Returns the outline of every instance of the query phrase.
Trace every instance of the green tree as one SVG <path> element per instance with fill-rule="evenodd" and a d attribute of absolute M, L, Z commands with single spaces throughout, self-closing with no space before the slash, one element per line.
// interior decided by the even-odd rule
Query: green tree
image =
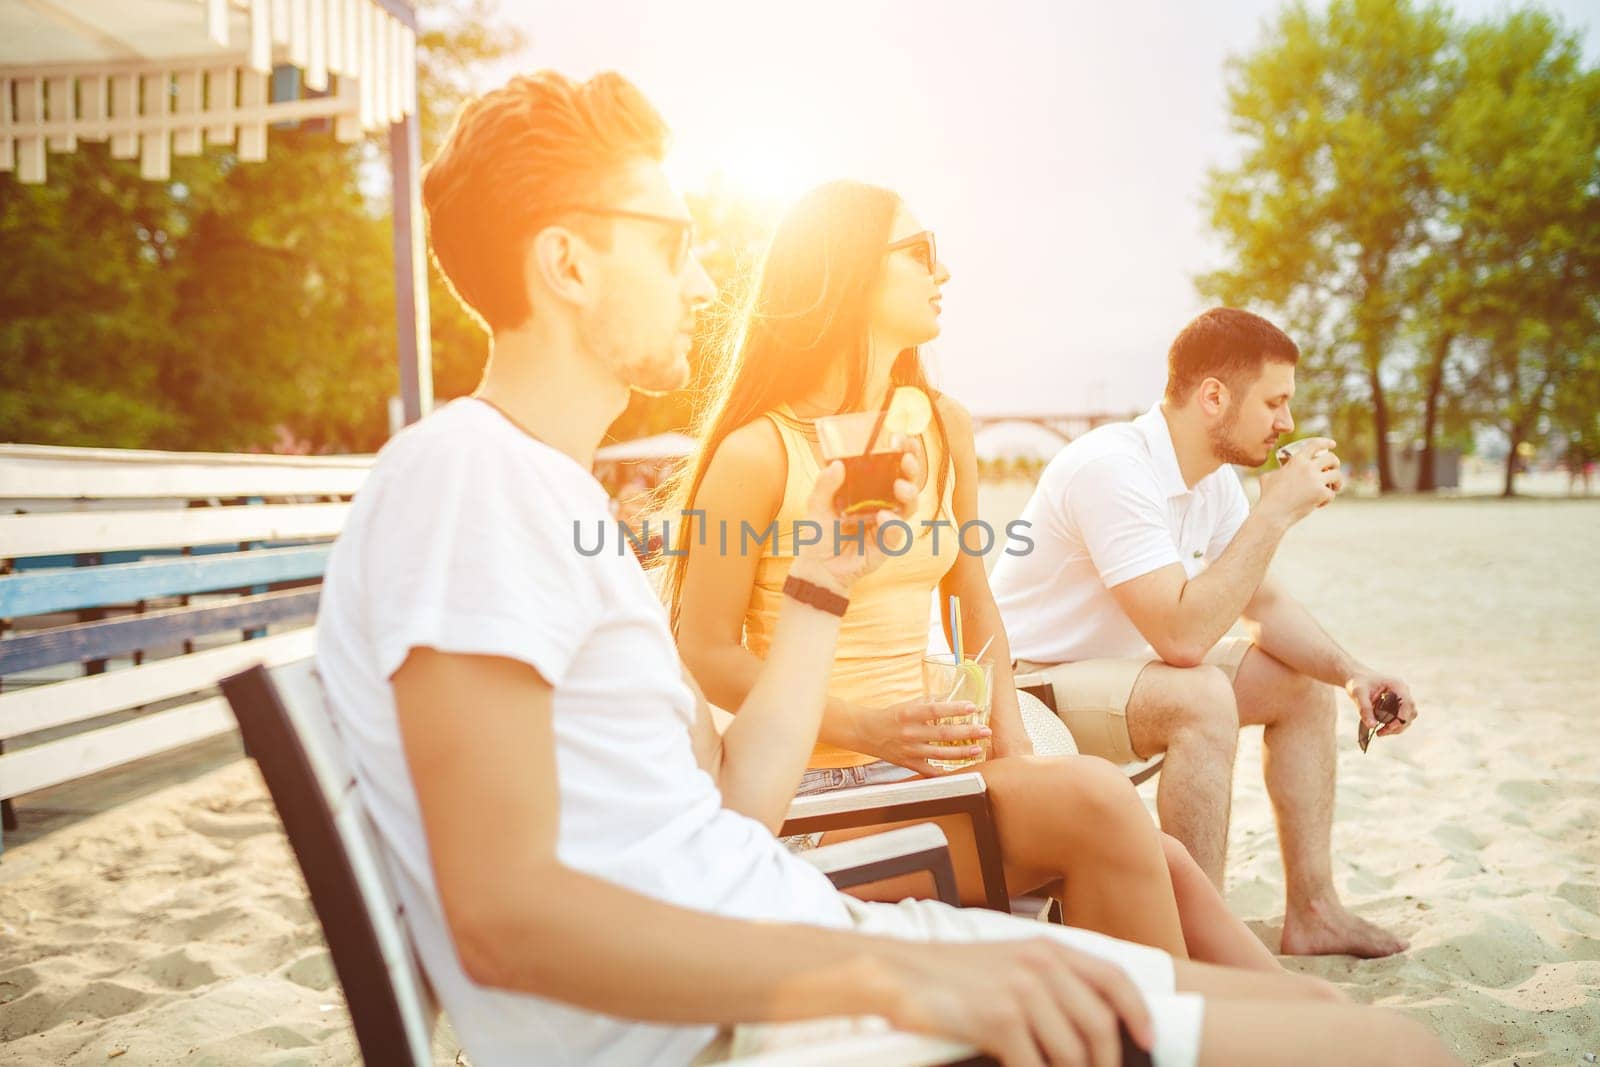
<path fill-rule="evenodd" d="M 1600 293 L 1600 70 L 1584 68 L 1580 39 L 1541 10 L 1523 10 L 1470 26 L 1461 37 L 1461 61 L 1465 76 L 1440 122 L 1435 170 L 1450 266 L 1431 280 L 1452 309 L 1450 330 L 1476 340 L 1481 357 L 1470 380 L 1479 410 L 1506 434 L 1509 446 L 1503 492 L 1513 495 L 1518 445 L 1536 439 L 1559 397 L 1568 406 L 1585 395 L 1580 380 L 1593 350 Z"/>
<path fill-rule="evenodd" d="M 435 0 L 422 12 L 423 30 L 419 36 L 418 82 L 422 160 L 429 161 L 442 143 L 462 106 L 483 89 L 482 72 L 490 65 L 521 52 L 529 42 L 523 32 L 496 17 L 494 0 Z M 428 270 L 434 392 L 437 403 L 472 392 L 480 379 L 489 339 L 481 324 L 455 298 L 438 269 L 431 262 Z"/>
<path fill-rule="evenodd" d="M 132 166 L 107 167 L 103 146 L 89 145 L 80 155 L 52 158 L 50 184 L 23 187 L 11 176 L 0 176 L 0 258 L 8 267 L 0 273 L 0 439 L 49 443 L 79 443 L 131 447 L 145 444 L 172 428 L 177 419 L 161 405 L 159 367 L 170 340 L 171 290 L 165 281 L 174 257 L 173 236 L 184 228 L 180 212 L 164 187 L 140 181 Z"/>
<path fill-rule="evenodd" d="M 1552 399 L 1551 410 L 1552 437 L 1559 442 L 1565 465 L 1575 475 L 1585 471 L 1587 465 L 1600 461 L 1600 329 L 1590 336 L 1581 355 L 1575 372 L 1568 376 Z"/>
<path fill-rule="evenodd" d="M 288 439 L 314 450 L 371 450 L 388 436 L 386 398 L 395 392 L 393 269 L 387 198 L 370 192 L 385 146 L 369 141 L 347 146 L 314 129 L 273 129 L 268 161 L 242 166 L 231 146 L 212 146 L 200 157 L 174 160 L 171 182 L 142 182 L 133 163 L 110 160 L 103 144 L 52 160 L 49 182 L 30 187 L 0 175 L 0 258 L 16 268 L 0 273 L 0 437 L 40 443 L 231 450 L 272 447 Z M 521 39 L 494 20 L 488 0 L 443 0 L 424 9 L 425 29 L 418 43 L 423 131 L 432 137 L 467 89 L 468 72 L 521 46 Z M 456 306 L 435 289 L 433 323 L 446 377 L 457 370 L 452 358 L 481 365 L 484 341 Z M 455 343 L 462 333 L 473 333 L 472 344 Z"/>
<path fill-rule="evenodd" d="M 1284 9 L 1254 52 L 1230 62 L 1227 89 L 1233 129 L 1245 146 L 1238 165 L 1212 171 L 1205 191 L 1212 224 L 1227 246 L 1232 264 L 1197 280 L 1202 293 L 1230 304 L 1266 306 L 1285 321 L 1305 347 L 1309 401 L 1336 422 L 1355 396 L 1367 407 L 1381 490 L 1394 489 L 1387 439 L 1394 420 L 1388 392 L 1399 371 L 1394 358 L 1404 322 L 1407 273 L 1426 249 L 1425 226 L 1435 195 L 1429 165 L 1429 136 L 1447 100 L 1446 60 L 1453 21 L 1442 6 L 1401 0 L 1334 0 L 1324 15 L 1299 2 Z"/>
<path fill-rule="evenodd" d="M 222 157 L 222 175 L 207 195 L 195 199 L 174 266 L 171 356 L 161 364 L 161 396 L 182 418 L 181 433 L 160 443 L 177 447 L 227 450 L 270 446 L 281 433 L 318 450 L 354 451 L 375 448 L 388 433 L 384 397 L 393 391 L 394 299 L 388 225 L 359 188 L 360 147 L 342 145 L 318 130 L 274 130 L 273 156 L 263 165 L 237 165 Z"/>

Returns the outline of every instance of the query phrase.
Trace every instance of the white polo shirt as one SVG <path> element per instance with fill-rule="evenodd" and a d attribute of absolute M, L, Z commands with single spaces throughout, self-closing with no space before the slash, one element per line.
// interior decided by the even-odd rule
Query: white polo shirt
<path fill-rule="evenodd" d="M 1071 442 L 1048 464 L 1021 517 L 1031 523 L 1032 551 L 1025 555 L 1002 555 L 989 577 L 1014 657 L 1047 664 L 1106 658 L 1151 658 L 1153 650 L 1110 593 L 1112 587 L 1178 562 L 1192 579 L 1221 554 L 1247 517 L 1249 506 L 1236 473 L 1226 464 L 1190 488 L 1183 479 L 1167 422 L 1159 404 L 1132 422 L 1100 427 Z"/>

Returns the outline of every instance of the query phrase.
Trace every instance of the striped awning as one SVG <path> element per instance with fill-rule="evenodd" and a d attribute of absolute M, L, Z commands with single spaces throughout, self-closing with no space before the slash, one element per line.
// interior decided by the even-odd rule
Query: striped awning
<path fill-rule="evenodd" d="M 414 12 L 407 0 L 0 0 L 0 171 L 13 170 L 22 183 L 45 181 L 47 152 L 72 152 L 80 141 L 109 141 L 112 158 L 139 159 L 142 176 L 156 181 L 169 178 L 171 156 L 199 155 L 204 144 L 234 144 L 241 160 L 265 159 L 269 124 L 315 118 L 330 119 L 336 138 L 350 142 L 412 115 L 416 99 Z M 274 99 L 270 77 L 277 66 L 299 68 L 307 92 L 297 99 Z"/>

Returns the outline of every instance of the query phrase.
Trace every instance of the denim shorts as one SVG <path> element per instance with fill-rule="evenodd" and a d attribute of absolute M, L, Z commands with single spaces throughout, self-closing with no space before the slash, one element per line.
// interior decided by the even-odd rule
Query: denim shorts
<path fill-rule="evenodd" d="M 820 768 L 806 771 L 796 792 L 796 796 L 813 796 L 866 785 L 883 784 L 906 780 L 917 776 L 915 771 L 883 760 L 879 760 L 862 766 L 842 768 Z"/>
<path fill-rule="evenodd" d="M 883 784 L 907 780 L 918 776 L 916 772 L 886 761 L 879 760 L 862 766 L 842 768 L 820 768 L 806 771 L 796 792 L 797 797 L 814 796 L 869 785 Z M 822 836 L 820 832 L 785 836 L 780 840 L 792 851 L 802 851 L 816 847 Z"/>

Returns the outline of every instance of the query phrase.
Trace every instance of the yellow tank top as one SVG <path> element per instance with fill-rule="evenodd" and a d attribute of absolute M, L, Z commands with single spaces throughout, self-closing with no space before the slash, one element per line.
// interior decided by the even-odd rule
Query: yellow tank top
<path fill-rule="evenodd" d="M 910 524 L 916 536 L 907 553 L 890 558 L 851 588 L 849 609 L 843 619 L 828 695 L 853 703 L 881 708 L 922 696 L 921 662 L 926 651 L 930 626 L 930 595 L 958 554 L 953 505 L 954 466 L 940 447 L 936 431 L 922 435 L 929 471 Z M 792 562 L 794 524 L 807 518 L 806 504 L 820 471 L 813 423 L 797 418 L 787 405 L 766 415 L 778 430 L 787 458 L 787 473 L 782 500 L 776 515 L 777 539 L 765 539 L 744 621 L 746 647 L 759 657 L 765 658 L 782 601 L 782 588 Z M 853 767 L 873 762 L 876 757 L 818 742 L 808 765 L 813 768 Z M 934 531 L 920 524 L 937 518 L 952 523 L 937 530 L 938 552 L 934 553 Z M 937 500 L 939 464 L 946 470 L 943 500 Z"/>

